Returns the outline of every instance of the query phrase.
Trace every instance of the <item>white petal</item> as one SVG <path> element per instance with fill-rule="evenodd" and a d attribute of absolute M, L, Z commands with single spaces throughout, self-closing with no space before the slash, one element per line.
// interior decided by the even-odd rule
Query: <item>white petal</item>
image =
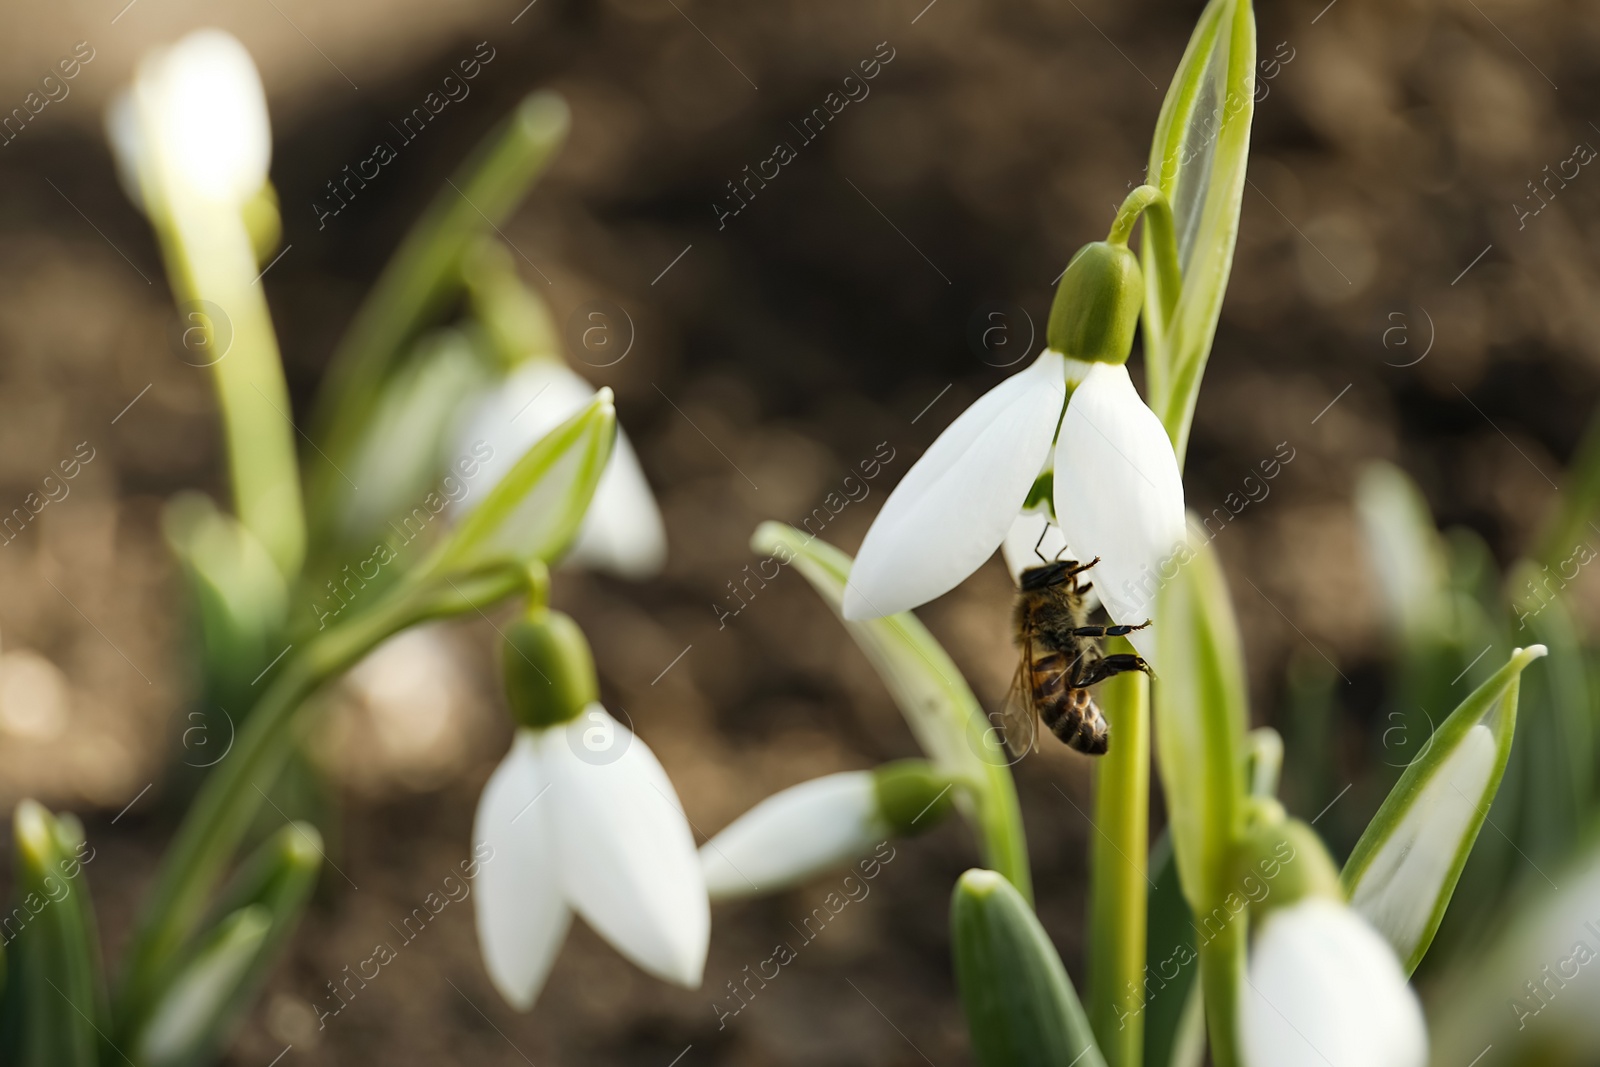
<path fill-rule="evenodd" d="M 612 457 L 596 488 L 593 501 L 565 561 L 630 578 L 642 578 L 658 573 L 666 558 L 665 529 L 661 514 L 627 435 L 619 430 Z M 564 365 L 554 359 L 534 359 L 519 367 L 469 415 L 460 438 L 460 454 L 481 440 L 493 448 L 493 457 L 482 467 L 485 488 L 493 486 L 534 443 L 592 401 L 594 387 Z M 473 493 L 456 511 L 464 516 L 487 493 Z"/>
<path fill-rule="evenodd" d="M 144 165 L 144 145 L 134 101 L 130 90 L 122 89 L 115 94 L 107 105 L 105 116 L 105 130 L 117 167 L 119 181 L 125 193 L 137 207 L 144 209 L 141 169 Z"/>
<path fill-rule="evenodd" d="M 709 902 L 691 831 L 670 781 L 649 747 L 595 703 L 568 726 L 547 731 L 541 740 L 541 759 L 554 781 L 557 850 L 561 876 L 571 906 L 617 949 L 647 971 L 667 981 L 693 988 L 701 982 L 709 940 Z M 607 733 L 606 745 L 590 746 L 585 734 Z"/>
<path fill-rule="evenodd" d="M 217 29 L 194 31 L 165 51 L 152 54 L 140 67 L 138 78 L 142 118 L 151 125 L 152 147 L 168 180 L 179 190 L 211 200 L 242 203 L 259 191 L 266 180 L 270 154 L 270 131 L 264 90 L 250 55 L 235 37 Z"/>
<path fill-rule="evenodd" d="M 787 888 L 818 873 L 862 856 L 892 833 L 879 814 L 874 774 L 863 771 L 838 773 L 808 781 L 767 797 L 707 842 L 699 851 L 708 889 L 713 899 L 730 899 Z"/>
<path fill-rule="evenodd" d="M 1019 584 L 1022 571 L 1053 560 L 1074 558 L 1059 527 L 1041 510 L 1020 513 L 1010 527 L 1001 546 L 1002 556 L 1015 583 Z"/>
<path fill-rule="evenodd" d="M 551 783 L 542 776 L 536 751 L 538 739 L 528 731 L 519 731 L 507 756 L 492 775 L 481 796 L 473 827 L 474 857 L 480 864 L 473 895 L 478 939 L 487 970 L 497 990 L 512 1006 L 525 1011 L 533 1005 L 566 934 L 571 914 L 558 876 L 552 818 L 554 811 Z"/>
<path fill-rule="evenodd" d="M 1164 563 L 1168 568 L 1185 535 L 1183 486 L 1175 455 L 1160 420 L 1140 399 L 1125 366 L 1100 363 L 1092 367 L 1069 401 L 1057 445 L 1054 490 L 1056 514 L 1066 539 L 1082 558 L 1102 560 L 1088 575 L 1113 621 L 1137 625 L 1151 617 Z M 1159 670 L 1155 649 L 1155 626 L 1130 636 L 1137 649 Z"/>
<path fill-rule="evenodd" d="M 990 390 L 952 422 L 896 486 L 866 535 L 849 577 L 842 612 L 847 619 L 873 618 L 913 608 L 947 592 L 973 572 L 999 547 L 1049 454 L 1065 393 L 1062 356 L 1047 349 L 1031 366 Z"/>
<path fill-rule="evenodd" d="M 592 503 L 572 547 L 563 562 L 638 580 L 658 574 L 666 561 L 667 544 L 663 519 L 637 456 L 624 432 L 620 428 L 611 458 L 597 486 Z"/>
<path fill-rule="evenodd" d="M 1496 741 L 1488 726 L 1474 724 L 1417 795 L 1409 810 L 1369 863 L 1351 897 L 1351 906 L 1382 932 L 1399 956 L 1408 959 L 1430 922 L 1445 879 L 1453 865 L 1470 824 L 1489 799 L 1484 796 L 1497 756 Z"/>
<path fill-rule="evenodd" d="M 1427 1039 L 1421 1008 L 1388 944 L 1352 910 L 1328 899 L 1308 898 L 1265 916 L 1252 947 L 1240 1014 L 1244 1062 L 1251 1067 L 1423 1067 L 1427 1057 Z"/>

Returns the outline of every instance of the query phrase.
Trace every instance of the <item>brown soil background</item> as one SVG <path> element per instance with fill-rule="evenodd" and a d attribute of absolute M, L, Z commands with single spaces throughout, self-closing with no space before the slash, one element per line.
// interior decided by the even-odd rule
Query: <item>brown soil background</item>
<path fill-rule="evenodd" d="M 98 130 L 100 104 L 143 47 L 204 23 L 233 28 L 260 58 L 272 98 L 287 253 L 265 279 L 301 413 L 340 330 L 405 226 L 479 136 L 531 88 L 559 88 L 575 110 L 570 146 L 506 231 L 559 320 L 598 297 L 628 308 L 638 333 L 629 359 L 587 375 L 611 387 L 666 512 L 673 555 L 664 577 L 638 586 L 564 573 L 556 596 L 591 633 L 609 703 L 623 707 L 665 763 L 698 830 L 712 833 L 765 794 L 818 774 L 912 754 L 912 742 L 878 681 L 801 579 L 786 572 L 720 632 L 715 613 L 761 519 L 800 520 L 884 440 L 898 457 L 825 536 L 852 551 L 890 486 L 957 411 L 1003 377 L 967 341 L 973 318 L 994 304 L 1023 309 L 1042 327 L 1054 277 L 1077 246 L 1102 235 L 1123 192 L 1140 177 L 1150 129 L 1200 4 L 1073 2 L 734 3 L 721 0 L 503 3 L 220 6 L 96 3 L 21 13 L 3 54 L 5 107 L 77 39 L 98 48 L 77 89 L 0 150 L 0 507 L 12 508 L 81 440 L 97 451 L 70 493 L 0 552 L 0 800 L 32 795 L 83 815 L 99 855 L 89 874 L 113 959 L 177 814 L 163 771 L 186 756 L 180 737 L 190 692 L 184 598 L 156 526 L 162 499 L 187 486 L 226 495 L 209 383 L 168 351 L 169 300 L 149 230 L 120 193 Z M 1585 3 L 1297 1 L 1259 8 L 1260 57 L 1287 56 L 1259 105 L 1238 253 L 1187 466 L 1190 506 L 1209 511 L 1283 441 L 1297 458 L 1219 538 L 1245 635 L 1257 722 L 1277 722 L 1287 664 L 1324 655 L 1347 675 L 1327 786 L 1285 782 L 1290 808 L 1310 816 L 1375 758 L 1386 656 L 1377 598 L 1350 503 L 1354 474 L 1374 457 L 1404 465 L 1446 521 L 1475 527 L 1505 560 L 1528 543 L 1600 389 L 1600 179 L 1584 172 L 1520 230 L 1514 205 L 1579 142 L 1598 143 L 1600 21 Z M 348 692 L 322 745 L 347 802 L 317 902 L 227 1062 L 301 1064 L 954 1064 L 970 1058 L 949 970 L 945 899 L 974 850 L 958 825 L 903 845 L 880 879 L 723 1030 L 710 1002 L 828 893 L 833 879 L 766 901 L 716 908 L 705 989 L 686 993 L 647 979 L 578 926 L 535 1010 L 521 1017 L 498 1002 L 478 962 L 469 905 L 454 905 L 322 1031 L 311 1007 L 464 857 L 475 798 L 509 734 L 495 701 L 491 630 L 480 621 L 443 637 L 455 665 L 403 699 Z M 1052 749 L 1018 769 L 1043 919 L 1080 974 L 1089 765 Z M 1004 571 L 994 564 L 922 613 L 988 703 L 999 701 L 1011 672 Z M 497 50 L 485 73 L 341 215 L 318 232 L 310 202 L 483 39 Z M 884 40 L 895 60 L 743 213 L 718 232 L 711 203 Z M 1356 793 L 1320 824 L 1347 847 L 1379 798 Z"/>

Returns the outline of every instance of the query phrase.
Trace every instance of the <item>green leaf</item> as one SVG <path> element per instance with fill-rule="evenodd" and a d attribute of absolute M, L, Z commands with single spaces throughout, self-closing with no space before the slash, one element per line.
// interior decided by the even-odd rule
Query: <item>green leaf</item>
<path fill-rule="evenodd" d="M 333 357 L 315 411 L 313 436 L 331 462 L 308 465 L 309 495 L 319 513 L 329 510 L 328 500 L 341 496 L 344 483 L 332 464 L 343 464 L 365 432 L 380 386 L 410 342 L 445 313 L 460 287 L 462 258 L 477 240 L 504 223 L 563 143 L 570 124 L 570 109 L 556 93 L 540 92 L 525 97 L 509 117 L 488 134 L 415 223 L 373 287 Z"/>
<path fill-rule="evenodd" d="M 207 495 L 186 491 L 169 500 L 162 512 L 163 532 L 170 548 L 183 567 L 196 602 L 210 703 L 238 707 L 261 663 L 269 662 L 280 649 L 272 640 L 280 633 L 288 611 L 288 595 L 284 578 L 264 546 L 242 523 L 218 509 Z"/>
<path fill-rule="evenodd" d="M 241 868 L 215 910 L 222 918 L 165 980 L 132 1044 L 147 1067 L 195 1067 L 214 1061 L 252 1005 L 274 962 L 297 924 L 314 885 L 322 858 L 320 834 L 306 823 L 290 823 L 263 844 Z"/>
<path fill-rule="evenodd" d="M 1151 406 L 1167 427 L 1180 460 L 1184 457 L 1196 398 L 1213 339 L 1232 262 L 1245 180 L 1254 95 L 1255 23 L 1249 0 L 1211 0 L 1202 14 L 1163 103 L 1151 147 L 1146 180 L 1166 194 L 1173 213 L 1181 285 L 1179 293 L 1163 292 L 1161 265 L 1156 261 L 1158 242 L 1147 239 L 1142 244 L 1146 290 L 1144 332 Z"/>
<path fill-rule="evenodd" d="M 610 388 L 601 388 L 590 405 L 531 446 L 420 569 L 422 575 L 439 576 L 476 571 L 499 564 L 555 561 L 575 537 L 610 455 L 616 436 L 616 420 Z"/>
<path fill-rule="evenodd" d="M 327 568 L 332 571 L 354 551 L 370 552 L 375 541 L 391 535 L 384 524 L 418 516 L 433 517 L 427 498 L 441 499 L 440 484 L 452 460 L 463 458 L 450 454 L 462 410 L 493 381 L 486 360 L 460 330 L 440 329 L 419 339 L 409 357 L 383 382 L 363 436 L 355 442 L 347 470 L 351 482 L 361 487 L 358 493 L 340 479 L 338 497 L 326 502 L 328 510 L 315 516 Z"/>
<path fill-rule="evenodd" d="M 1149 864 L 1154 886 L 1148 897 L 1148 932 L 1145 968 L 1145 1067 L 1171 1067 L 1179 1049 L 1184 1015 L 1192 993 L 1198 991 L 1196 952 L 1193 917 L 1181 890 L 1170 837 L 1163 835 L 1151 850 Z"/>
<path fill-rule="evenodd" d="M 1019 808 L 1005 750 L 952 659 L 910 612 L 864 621 L 842 620 L 841 604 L 852 560 L 848 555 L 812 536 L 780 523 L 766 522 L 755 531 L 751 547 L 782 565 L 793 563 L 841 620 L 889 689 L 922 749 L 942 772 L 968 786 L 956 796 L 966 815 L 975 822 L 985 848 L 985 861 L 1011 879 L 1025 898 L 1031 899 L 1031 879 Z"/>
<path fill-rule="evenodd" d="M 198 1062 L 207 1036 L 264 948 L 273 923 L 267 907 L 249 906 L 230 915 L 204 939 L 186 968 L 176 976 L 133 1048 L 140 1061 L 154 1067 L 171 1067 Z"/>
<path fill-rule="evenodd" d="M 951 906 L 952 944 L 957 982 L 966 1012 L 976 1062 L 987 1067 L 1106 1067 L 1078 997 L 1055 949 L 1031 908 L 1008 880 L 994 871 L 971 869 L 962 875 L 954 889 Z"/>
<path fill-rule="evenodd" d="M 4 920 L 4 934 L 12 940 L 14 977 L 7 999 L 9 1061 L 21 1067 L 96 1067 L 107 1013 L 97 941 L 82 864 L 94 857 L 83 841 L 81 826 L 68 815 L 58 819 L 34 801 L 24 800 L 16 809 L 14 821 L 16 903 Z"/>
<path fill-rule="evenodd" d="M 1409 766 L 1377 812 L 1347 862 L 1340 878 L 1353 905 L 1390 941 L 1408 974 L 1418 965 L 1432 941 L 1504 773 L 1515 731 L 1520 673 L 1530 662 L 1546 654 L 1543 645 L 1516 650 L 1507 664 L 1463 701 L 1434 733 L 1428 745 Z"/>
<path fill-rule="evenodd" d="M 1588 822 L 1594 782 L 1595 748 L 1594 707 L 1581 633 L 1564 598 L 1552 595 L 1518 612 L 1514 638 L 1544 645 L 1551 652 L 1547 664 L 1525 680 L 1520 702 L 1520 738 L 1502 789 L 1511 789 L 1515 765 L 1521 763 L 1527 771 L 1521 777 L 1522 803 L 1515 838 L 1534 863 L 1558 862 L 1577 846 L 1579 836 Z M 1513 569 L 1508 584 L 1512 589 L 1549 577 L 1526 562 Z"/>
<path fill-rule="evenodd" d="M 1157 678 L 1154 684 L 1157 751 L 1176 863 L 1184 895 L 1196 915 L 1209 916 L 1224 905 L 1233 883 L 1232 853 L 1242 831 L 1245 794 L 1247 694 L 1239 635 L 1226 584 L 1210 544 L 1189 548 L 1177 571 L 1158 593 Z M 1214 1061 L 1221 1067 L 1234 1067 L 1237 1042 L 1237 1005 L 1244 960 L 1244 923 L 1228 921 L 1201 949 L 1201 964 Z"/>

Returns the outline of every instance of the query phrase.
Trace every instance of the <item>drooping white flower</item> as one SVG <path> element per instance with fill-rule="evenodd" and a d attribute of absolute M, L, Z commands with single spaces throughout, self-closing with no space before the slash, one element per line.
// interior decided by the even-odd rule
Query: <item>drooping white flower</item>
<path fill-rule="evenodd" d="M 1427 1060 L 1426 1029 L 1420 1006 L 1387 942 L 1352 909 L 1324 896 L 1309 896 L 1266 914 L 1255 933 L 1240 1010 L 1241 1043 L 1247 1067 L 1423 1067 Z"/>
<path fill-rule="evenodd" d="M 270 160 L 270 130 L 264 90 L 250 55 L 236 38 L 222 30 L 206 29 L 194 32 L 169 47 L 152 51 L 140 62 L 132 88 L 114 99 L 106 115 L 107 130 L 125 187 L 139 204 L 147 205 L 153 188 L 167 202 L 189 197 L 241 206 L 263 188 Z"/>
<path fill-rule="evenodd" d="M 541 989 L 575 912 L 637 966 L 664 980 L 692 988 L 701 982 L 709 940 L 709 902 L 691 831 L 670 781 L 649 747 L 596 703 L 570 722 L 544 729 L 519 728 L 510 752 L 491 777 L 481 796 L 473 829 L 474 853 L 485 852 L 475 893 L 477 932 L 486 967 L 498 991 L 511 1005 L 526 1011 Z"/>
<path fill-rule="evenodd" d="M 863 857 L 888 838 L 916 835 L 940 823 L 953 809 L 954 781 L 933 764 L 917 758 L 886 763 L 872 770 L 831 774 L 787 788 L 761 801 L 702 846 L 700 854 L 708 889 L 713 899 L 730 899 L 777 891 L 797 885 L 816 874 Z"/>
<path fill-rule="evenodd" d="M 865 538 L 851 572 L 844 603 L 844 616 L 858 620 L 907 610 L 945 593 L 977 569 L 1018 525 L 1017 516 L 1054 449 L 1054 506 L 1062 537 L 1053 542 L 1059 552 L 1069 543 L 1079 560 L 1101 559 L 1089 576 L 1114 622 L 1137 625 L 1149 619 L 1160 569 L 1185 537 L 1183 490 L 1176 459 L 1160 421 L 1140 399 L 1123 364 L 1071 360 L 1048 348 L 1033 365 L 991 390 L 955 419 L 898 484 Z M 1130 637 L 1147 659 L 1153 659 L 1154 630 L 1141 630 Z M 1037 541 L 1039 520 L 1028 519 Z M 1026 568 L 1031 544 L 1020 562 Z"/>
<path fill-rule="evenodd" d="M 1094 364 L 1067 404 L 1056 448 L 1054 491 L 1056 514 L 1066 541 L 1087 558 L 1101 559 L 1089 576 L 1109 615 L 1117 622 L 1136 625 L 1151 617 L 1159 575 L 1186 537 L 1182 480 L 1171 443 L 1158 417 L 1140 399 L 1125 365 Z M 1131 641 L 1153 661 L 1156 627 L 1129 635 Z"/>
<path fill-rule="evenodd" d="M 636 454 L 624 433 L 619 430 L 612 455 L 566 561 L 630 578 L 645 578 L 659 572 L 666 559 L 666 537 L 662 517 Z M 558 360 L 541 358 L 522 363 L 501 385 L 482 400 L 463 423 L 460 452 L 481 439 L 493 447 L 493 457 L 482 465 L 487 485 L 493 485 L 533 443 L 590 402 L 595 392 L 592 386 Z M 470 510 L 484 494 L 475 494 L 462 502 L 460 514 Z"/>
<path fill-rule="evenodd" d="M 700 854 L 708 891 L 714 900 L 778 891 L 800 883 L 818 873 L 864 855 L 894 832 L 880 810 L 872 771 L 840 772 L 801 783 L 764 799 L 703 845 Z"/>

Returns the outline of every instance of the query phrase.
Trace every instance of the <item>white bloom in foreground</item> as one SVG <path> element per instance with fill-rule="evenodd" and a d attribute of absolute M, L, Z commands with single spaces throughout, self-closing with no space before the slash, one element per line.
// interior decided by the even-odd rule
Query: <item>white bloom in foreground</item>
<path fill-rule="evenodd" d="M 789 788 L 764 799 L 701 847 L 700 853 L 707 889 L 713 899 L 729 899 L 784 889 L 800 883 L 818 873 L 858 858 L 895 832 L 880 812 L 874 775 L 871 771 L 833 773 Z"/>
<path fill-rule="evenodd" d="M 663 519 L 637 457 L 625 433 L 619 430 L 612 454 L 566 562 L 633 578 L 646 578 L 659 572 L 666 559 L 666 540 Z M 534 443 L 592 401 L 594 388 L 558 360 L 537 358 L 518 367 L 494 392 L 484 399 L 466 422 L 458 452 L 463 453 L 476 441 L 486 441 L 493 449 L 493 457 L 482 465 L 487 485 L 493 486 Z M 475 494 L 463 501 L 460 514 L 470 511 L 485 494 Z"/>
<path fill-rule="evenodd" d="M 114 99 L 106 115 L 107 131 L 125 188 L 143 206 L 152 180 L 167 198 L 196 197 L 207 201 L 242 204 L 259 192 L 266 181 L 270 155 L 270 130 L 264 90 L 250 55 L 238 40 L 222 30 L 207 29 L 193 32 L 170 47 L 151 52 L 140 62 L 132 88 Z"/>
<path fill-rule="evenodd" d="M 1309 897 L 1268 913 L 1261 922 L 1250 953 L 1247 988 L 1243 991 L 1240 1019 L 1244 1062 L 1250 1067 L 1423 1067 L 1427 1059 L 1426 1029 L 1420 1006 L 1387 942 L 1354 911 L 1326 897 Z"/>
<path fill-rule="evenodd" d="M 1008 538 L 1031 488 L 1054 453 L 1054 507 L 1062 535 L 1080 560 L 1101 559 L 1089 576 L 1114 622 L 1137 625 L 1150 617 L 1157 573 L 1185 537 L 1183 489 L 1176 458 L 1160 421 L 1138 395 L 1123 364 L 1073 361 L 1048 348 L 1031 366 L 992 389 L 953 421 L 893 491 L 865 538 L 851 572 L 844 599 L 844 616 L 860 620 L 910 609 L 947 592 L 973 572 Z M 1153 631 L 1144 629 L 1130 636 L 1145 658 L 1153 658 Z M 1067 399 L 1067 383 L 1077 386 Z"/>
<path fill-rule="evenodd" d="M 478 878 L 475 909 L 480 947 L 493 984 L 508 1002 L 524 1011 L 532 1005 L 544 983 L 574 911 L 631 961 L 658 978 L 691 988 L 701 982 L 709 940 L 709 903 L 692 835 L 672 785 L 650 749 L 595 703 L 570 722 L 543 730 L 518 729 L 511 750 L 489 780 L 480 799 L 473 830 L 474 847 L 491 847 Z"/>

